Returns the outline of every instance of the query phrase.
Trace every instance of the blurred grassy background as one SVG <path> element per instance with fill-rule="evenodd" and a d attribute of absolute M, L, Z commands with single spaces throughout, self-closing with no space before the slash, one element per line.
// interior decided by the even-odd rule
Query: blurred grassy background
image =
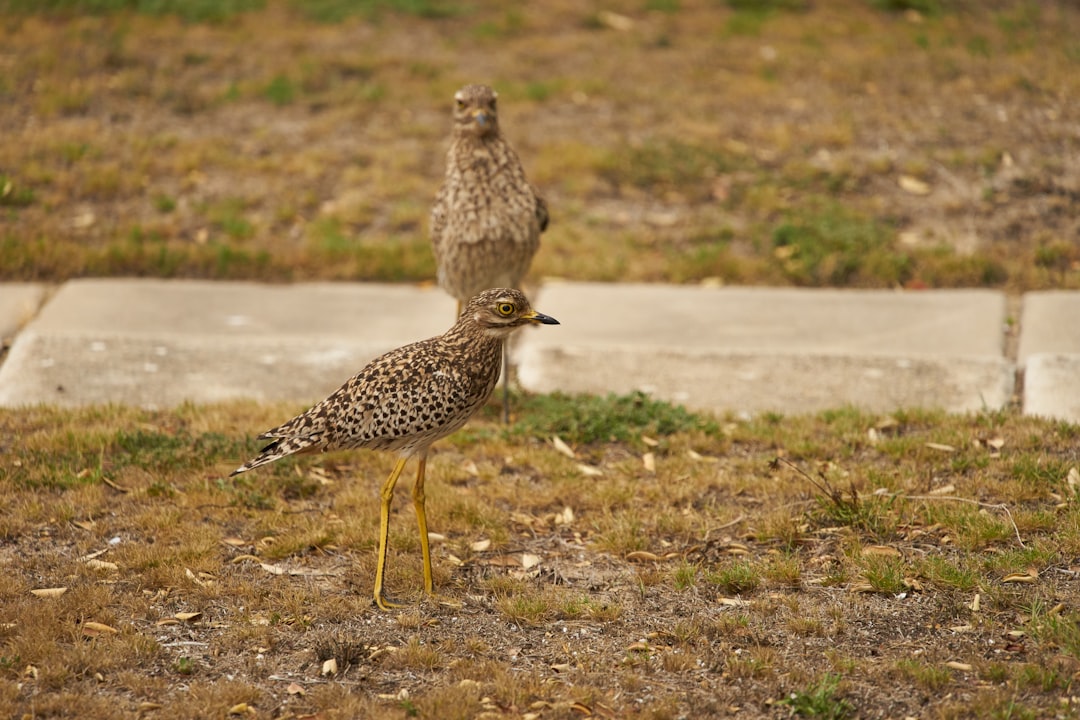
<path fill-rule="evenodd" d="M 0 280 L 54 280 L 91 275 L 233 278 L 428 281 L 435 273 L 426 232 L 429 204 L 440 181 L 453 91 L 466 82 L 490 82 L 500 93 L 504 129 L 553 210 L 554 222 L 533 265 L 533 278 L 874 287 L 1080 287 L 1080 138 L 1080 7 L 1073 3 L 940 0 L 623 0 L 600 5 L 563 0 L 512 6 L 490 0 L 0 0 Z"/>

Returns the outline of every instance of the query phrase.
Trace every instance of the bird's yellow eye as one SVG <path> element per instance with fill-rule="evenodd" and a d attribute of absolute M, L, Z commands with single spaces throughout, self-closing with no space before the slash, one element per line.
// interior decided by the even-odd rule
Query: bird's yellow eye
<path fill-rule="evenodd" d="M 457 99 L 456 101 L 456 105 L 458 109 L 464 109 L 466 105 L 465 101 L 462 99 Z"/>
<path fill-rule="evenodd" d="M 515 311 L 515 306 L 511 303 L 499 303 L 497 306 L 497 310 L 499 314 L 505 317 L 512 315 Z"/>

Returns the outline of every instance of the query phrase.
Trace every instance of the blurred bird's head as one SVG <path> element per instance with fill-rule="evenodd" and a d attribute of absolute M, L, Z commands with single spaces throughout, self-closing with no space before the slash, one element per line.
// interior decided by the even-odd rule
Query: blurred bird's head
<path fill-rule="evenodd" d="M 525 295 L 516 289 L 496 288 L 483 291 L 472 298 L 463 309 L 459 323 L 467 323 L 479 328 L 487 335 L 497 337 L 504 337 L 518 327 L 533 324 L 560 324 L 553 318 L 533 310 Z"/>
<path fill-rule="evenodd" d="M 489 137 L 498 135 L 497 94 L 493 89 L 485 85 L 472 84 L 464 87 L 455 94 L 454 129 L 456 134 L 471 135 L 480 138 Z"/>

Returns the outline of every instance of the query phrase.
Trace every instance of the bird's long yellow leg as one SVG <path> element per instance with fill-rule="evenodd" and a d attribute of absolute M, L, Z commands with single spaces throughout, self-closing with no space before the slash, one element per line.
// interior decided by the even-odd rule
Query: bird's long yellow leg
<path fill-rule="evenodd" d="M 381 489 L 380 524 L 379 544 L 374 592 L 374 598 L 378 607 L 384 610 L 390 610 L 401 605 L 387 600 L 384 594 L 383 586 L 388 546 L 389 524 L 389 514 L 395 485 L 407 461 L 407 457 L 402 457 L 397 462 Z"/>
<path fill-rule="evenodd" d="M 419 457 L 416 480 L 413 490 L 413 500 L 418 522 L 423 564 L 424 591 L 429 595 L 433 595 L 433 582 L 428 531 L 426 519 L 425 498 L 424 486 L 426 470 L 426 453 Z"/>
<path fill-rule="evenodd" d="M 454 607 L 461 607 L 461 603 L 434 593 L 430 548 L 426 518 L 425 497 L 424 487 L 426 472 L 426 452 L 419 457 L 416 482 L 413 489 L 413 498 L 419 529 L 423 562 L 424 589 L 426 594 L 439 604 Z"/>

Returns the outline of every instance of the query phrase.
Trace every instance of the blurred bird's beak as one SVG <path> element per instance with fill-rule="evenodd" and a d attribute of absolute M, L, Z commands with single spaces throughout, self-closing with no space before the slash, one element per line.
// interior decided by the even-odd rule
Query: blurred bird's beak
<path fill-rule="evenodd" d="M 561 324 L 554 318 L 549 316 L 535 311 L 532 311 L 523 317 L 533 323 L 554 325 Z"/>
<path fill-rule="evenodd" d="M 473 113 L 473 117 L 475 121 L 479 126 L 484 127 L 487 123 L 488 119 L 488 115 L 482 110 L 478 110 Z"/>

